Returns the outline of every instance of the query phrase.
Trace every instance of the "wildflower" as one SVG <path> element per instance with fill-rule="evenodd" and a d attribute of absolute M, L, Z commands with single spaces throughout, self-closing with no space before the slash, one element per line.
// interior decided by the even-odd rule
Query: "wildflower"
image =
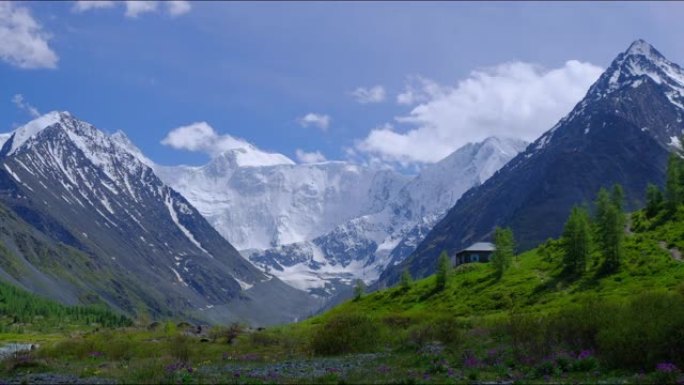
<path fill-rule="evenodd" d="M 679 370 L 676 365 L 670 362 L 662 362 L 657 364 L 656 369 L 657 372 L 666 373 L 671 373 L 678 372 Z"/>
<path fill-rule="evenodd" d="M 577 359 L 582 360 L 589 358 L 593 355 L 593 352 L 590 350 L 582 350 L 578 355 Z"/>
<path fill-rule="evenodd" d="M 89 356 L 92 358 L 98 358 L 103 356 L 103 353 L 98 351 L 93 351 L 89 353 Z"/>
<path fill-rule="evenodd" d="M 390 369 L 389 367 L 385 365 L 382 365 L 378 367 L 377 370 L 379 373 L 387 373 L 391 370 Z"/>
<path fill-rule="evenodd" d="M 467 352 L 465 353 L 464 366 L 467 368 L 474 368 L 479 367 L 480 363 L 476 356 L 471 352 Z"/>

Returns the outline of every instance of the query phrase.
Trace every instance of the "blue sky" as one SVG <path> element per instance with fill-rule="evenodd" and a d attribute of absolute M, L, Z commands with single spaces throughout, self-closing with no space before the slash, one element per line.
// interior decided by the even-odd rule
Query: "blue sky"
<path fill-rule="evenodd" d="M 30 106 L 42 113 L 57 109 L 67 111 L 107 131 L 123 130 L 152 160 L 164 164 L 202 164 L 211 157 L 206 148 L 176 143 L 176 148 L 160 143 L 172 129 L 206 121 L 217 134 L 240 137 L 263 149 L 278 152 L 297 160 L 297 153 L 317 151 L 326 158 L 408 165 L 435 161 L 466 142 L 497 134 L 532 140 L 570 109 L 606 65 L 635 38 L 644 38 L 674 62 L 684 63 L 684 25 L 680 22 L 684 6 L 676 3 L 593 3 L 373 2 L 331 3 L 303 2 L 282 3 L 196 2 L 181 4 L 173 15 L 169 4 L 156 4 L 156 10 L 137 13 L 121 3 L 91 10 L 68 1 L 5 3 L 0 10 L 0 62 L 0 124 L 5 132 L 31 119 Z M 309 124 L 301 121 L 309 113 Z M 329 118 L 325 128 L 321 116 Z M 303 160 L 321 158 L 304 155 Z"/>

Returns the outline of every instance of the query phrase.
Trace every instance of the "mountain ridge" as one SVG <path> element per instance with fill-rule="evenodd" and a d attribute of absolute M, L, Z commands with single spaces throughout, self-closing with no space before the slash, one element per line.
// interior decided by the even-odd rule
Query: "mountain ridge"
<path fill-rule="evenodd" d="M 472 189 L 465 194 L 402 265 L 386 270 L 380 278 L 379 287 L 396 282 L 402 269 L 408 268 L 419 277 L 434 271 L 436 258 L 442 250 L 452 253 L 472 242 L 488 239 L 495 226 L 511 226 L 515 232 L 522 250 L 530 248 L 549 237 L 557 236 L 572 205 L 592 202 L 593 193 L 600 187 L 620 183 L 625 187 L 628 207 L 639 207 L 647 183 L 663 184 L 665 160 L 674 141 L 683 131 L 682 116 L 684 112 L 678 101 L 682 96 L 684 76 L 680 67 L 670 62 L 644 41 L 637 40 L 625 51 L 620 53 L 577 105 L 564 117 L 482 185 Z"/>

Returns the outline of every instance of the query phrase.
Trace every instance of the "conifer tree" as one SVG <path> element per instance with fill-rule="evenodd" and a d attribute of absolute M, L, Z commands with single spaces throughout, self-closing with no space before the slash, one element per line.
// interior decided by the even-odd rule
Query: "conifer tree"
<path fill-rule="evenodd" d="M 406 291 L 409 290 L 412 285 L 413 281 L 410 273 L 408 269 L 407 268 L 403 270 L 400 281 L 400 285 L 402 289 Z"/>
<path fill-rule="evenodd" d="M 646 215 L 649 217 L 654 217 L 659 213 L 662 208 L 663 204 L 663 195 L 661 191 L 657 186 L 653 184 L 648 184 L 646 192 Z"/>
<path fill-rule="evenodd" d="M 565 225 L 562 240 L 564 255 L 563 263 L 566 271 L 571 274 L 582 274 L 586 269 L 586 264 L 589 257 L 591 242 L 591 235 L 589 215 L 585 208 L 574 206 Z"/>
<path fill-rule="evenodd" d="M 612 199 L 606 188 L 602 188 L 597 195 L 596 203 L 596 215 L 595 219 L 599 245 L 602 253 L 605 259 L 605 267 L 607 271 L 612 272 L 619 267 L 623 252 L 623 246 L 625 219 L 624 213 L 620 209 L 616 201 Z"/>
<path fill-rule="evenodd" d="M 446 287 L 448 277 L 451 267 L 450 260 L 446 251 L 442 251 L 440 255 L 438 260 L 438 264 L 436 274 L 435 289 L 438 291 L 443 291 Z"/>
<path fill-rule="evenodd" d="M 510 266 L 515 255 L 515 242 L 512 230 L 509 228 L 504 228 L 496 227 L 494 233 L 494 242 L 496 248 L 491 258 L 492 265 L 494 266 L 497 276 L 499 279 Z"/>
<path fill-rule="evenodd" d="M 668 160 L 665 189 L 665 195 L 666 207 L 670 213 L 674 213 L 679 205 L 682 204 L 683 196 L 682 190 L 684 174 L 682 171 L 682 160 L 676 153 L 671 153 Z"/>
<path fill-rule="evenodd" d="M 619 184 L 614 184 L 614 185 L 611 192 L 611 201 L 616 208 L 621 212 L 624 212 L 624 191 L 621 185 Z"/>

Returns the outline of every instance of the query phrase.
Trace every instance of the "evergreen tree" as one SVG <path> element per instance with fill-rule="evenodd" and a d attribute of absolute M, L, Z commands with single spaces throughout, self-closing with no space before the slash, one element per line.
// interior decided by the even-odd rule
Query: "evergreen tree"
<path fill-rule="evenodd" d="M 595 217 L 598 239 L 601 251 L 605 259 L 605 267 L 609 272 L 613 272 L 619 267 L 623 252 L 623 247 L 625 218 L 624 214 L 605 188 L 602 188 L 597 195 L 596 203 L 596 217 Z"/>
<path fill-rule="evenodd" d="M 683 176 L 681 171 L 681 159 L 678 155 L 671 153 L 668 160 L 666 179 L 665 194 L 666 205 L 669 212 L 673 214 L 678 205 L 682 204 L 682 187 L 681 180 Z"/>
<path fill-rule="evenodd" d="M 438 291 L 443 291 L 446 287 L 447 281 L 451 266 L 450 260 L 446 251 L 442 251 L 439 257 L 436 275 L 435 289 Z"/>
<path fill-rule="evenodd" d="M 571 274 L 582 274 L 586 269 L 586 264 L 589 257 L 591 242 L 591 235 L 589 215 L 585 208 L 574 206 L 565 225 L 562 238 L 562 244 L 564 252 L 563 264 L 566 271 Z"/>
<path fill-rule="evenodd" d="M 356 301 L 360 300 L 363 295 L 365 291 L 365 285 L 362 279 L 357 279 L 354 286 L 354 300 Z"/>
<path fill-rule="evenodd" d="M 614 184 L 614 185 L 611 192 L 611 201 L 616 208 L 621 212 L 624 212 L 624 191 L 621 185 L 619 184 Z"/>
<path fill-rule="evenodd" d="M 649 217 L 654 217 L 659 213 L 662 208 L 663 204 L 663 195 L 660 189 L 656 185 L 648 184 L 646 192 L 646 215 Z"/>
<path fill-rule="evenodd" d="M 497 275 L 499 279 L 510 266 L 515 255 L 515 242 L 512 230 L 509 228 L 504 228 L 496 227 L 494 233 L 494 242 L 496 248 L 491 258 L 492 265 L 494 266 Z"/>
<path fill-rule="evenodd" d="M 403 270 L 400 281 L 400 285 L 402 289 L 406 291 L 409 290 L 412 285 L 413 281 L 410 273 L 408 269 L 407 268 Z"/>

